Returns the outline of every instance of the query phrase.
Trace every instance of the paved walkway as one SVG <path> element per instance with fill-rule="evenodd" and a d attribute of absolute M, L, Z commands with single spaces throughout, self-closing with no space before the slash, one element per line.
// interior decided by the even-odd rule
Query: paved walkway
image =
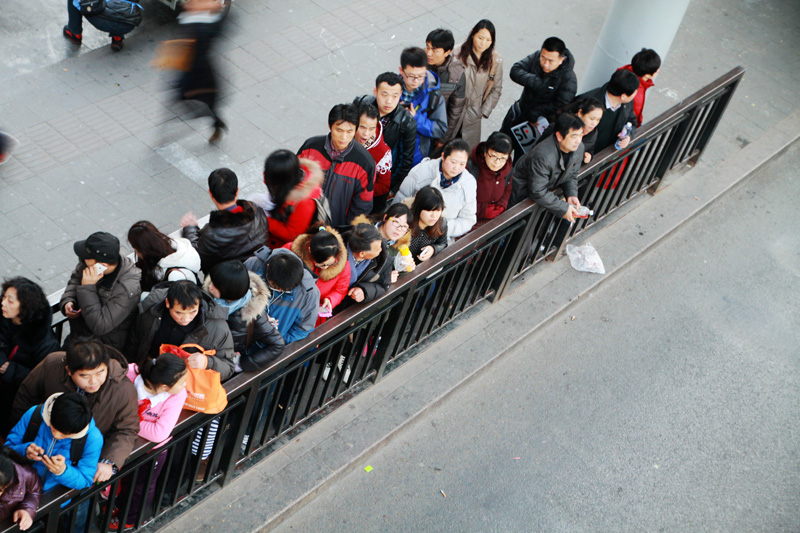
<path fill-rule="evenodd" d="M 763 215 L 772 205 L 800 203 L 796 169 L 800 161 L 800 144 L 620 274 L 586 296 L 563 317 L 534 333 L 477 378 L 417 420 L 381 450 L 359 458 L 358 466 L 329 486 L 274 531 L 281 533 L 297 531 L 516 531 L 581 532 L 610 531 L 800 531 L 800 463 L 797 459 L 800 436 L 795 428 L 800 414 L 800 372 L 796 344 L 800 331 L 796 301 L 800 300 L 800 228 Z"/>
<path fill-rule="evenodd" d="M 546 36 L 560 34 L 576 57 L 578 77 L 583 72 L 611 1 L 564 0 L 559 8 L 532 12 L 529 0 L 513 0 L 478 3 L 465 0 L 405 1 L 401 10 L 387 0 L 297 0 L 293 1 L 235 0 L 218 58 L 225 80 L 222 112 L 232 131 L 217 147 L 206 143 L 211 128 L 207 120 L 193 120 L 171 103 L 167 77 L 148 67 L 157 43 L 174 33 L 174 23 L 156 0 L 144 1 L 148 20 L 128 39 L 122 53 L 112 54 L 105 38 L 87 24 L 83 47 L 78 50 L 59 35 L 67 13 L 44 0 L 6 5 L 0 24 L 0 71 L 5 83 L 0 99 L 0 125 L 23 142 L 11 161 L 0 168 L 0 276 L 24 275 L 40 282 L 48 293 L 62 288 L 76 262 L 71 243 L 97 230 L 111 231 L 123 240 L 131 223 L 147 218 L 166 232 L 177 230 L 180 217 L 187 209 L 203 214 L 211 208 L 204 185 L 211 169 L 226 165 L 238 173 L 244 194 L 260 189 L 260 169 L 267 154 L 280 146 L 295 150 L 305 137 L 325 132 L 327 111 L 332 105 L 370 91 L 377 73 L 396 69 L 401 49 L 410 45 L 422 45 L 428 30 L 440 26 L 451 28 L 460 41 L 479 18 L 490 17 L 498 27 L 498 51 L 506 58 L 505 91 L 498 107 L 484 128 L 484 137 L 495 127 L 521 90 L 507 78 L 509 65 L 536 49 Z M 792 0 L 732 4 L 724 0 L 693 1 L 656 85 L 649 95 L 646 116 L 651 118 L 739 63 L 749 70 L 702 164 L 714 166 L 800 106 L 800 66 L 798 25 L 800 6 Z"/>

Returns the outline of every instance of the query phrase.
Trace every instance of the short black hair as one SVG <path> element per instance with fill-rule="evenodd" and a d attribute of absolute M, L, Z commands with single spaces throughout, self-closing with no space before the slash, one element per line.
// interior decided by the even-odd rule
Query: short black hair
<path fill-rule="evenodd" d="M 418 47 L 410 47 L 402 50 L 400 61 L 402 70 L 409 66 L 415 68 L 423 67 L 427 68 L 427 56 L 424 50 Z"/>
<path fill-rule="evenodd" d="M 434 48 L 441 48 L 447 51 L 452 51 L 455 45 L 454 37 L 451 31 L 446 29 L 439 28 L 431 31 L 426 38 L 426 43 L 428 43 Z"/>
<path fill-rule="evenodd" d="M 209 271 L 209 276 L 215 288 L 219 291 L 221 299 L 229 301 L 234 301 L 244 297 L 250 287 L 250 283 L 248 271 L 240 260 L 230 260 L 218 263 Z"/>
<path fill-rule="evenodd" d="M 394 72 L 384 72 L 376 77 L 375 86 L 377 89 L 381 83 L 385 83 L 389 86 L 403 85 L 403 80 L 402 76 L 398 73 Z"/>
<path fill-rule="evenodd" d="M 570 131 L 575 130 L 582 130 L 584 124 L 582 120 L 573 113 L 564 112 L 557 117 L 555 125 L 555 131 L 563 137 L 569 134 Z"/>
<path fill-rule="evenodd" d="M 614 72 L 607 86 L 607 92 L 614 96 L 630 95 L 636 92 L 639 87 L 639 79 L 633 72 L 623 69 Z"/>
<path fill-rule="evenodd" d="M 631 60 L 631 66 L 635 74 L 640 77 L 647 75 L 653 75 L 661 68 L 661 59 L 658 53 L 652 49 L 642 48 L 642 50 L 636 53 Z"/>
<path fill-rule="evenodd" d="M 66 349 L 65 362 L 67 368 L 72 374 L 81 370 L 92 370 L 97 368 L 102 364 L 110 365 L 110 356 L 104 344 L 98 340 L 93 338 L 86 339 L 74 339 L 67 343 Z"/>
<path fill-rule="evenodd" d="M 208 188 L 213 198 L 219 203 L 223 204 L 231 202 L 236 199 L 238 188 L 238 179 L 235 173 L 231 170 L 227 168 L 219 168 L 211 172 L 208 178 Z"/>
<path fill-rule="evenodd" d="M 88 426 L 92 419 L 92 413 L 87 399 L 81 394 L 74 392 L 59 395 L 53 402 L 50 414 L 50 426 L 58 431 L 67 435 L 73 435 L 82 431 Z"/>
<path fill-rule="evenodd" d="M 470 147 L 466 140 L 459 138 L 455 138 L 448 142 L 445 146 L 442 152 L 442 159 L 449 157 L 453 152 L 458 151 L 465 151 L 469 155 L 470 151 Z"/>
<path fill-rule="evenodd" d="M 323 263 L 331 257 L 338 257 L 340 250 L 339 240 L 332 232 L 332 228 L 322 225 L 318 225 L 310 230 L 311 236 L 309 240 L 309 248 L 312 260 L 317 263 Z"/>
<path fill-rule="evenodd" d="M 363 103 L 358 107 L 359 123 L 361 117 L 365 115 L 369 118 L 379 119 L 379 113 L 376 105 Z"/>
<path fill-rule="evenodd" d="M 484 146 L 484 151 L 489 149 L 502 154 L 510 154 L 513 148 L 512 141 L 508 135 L 499 131 L 495 131 L 488 137 Z"/>
<path fill-rule="evenodd" d="M 268 260 L 264 272 L 265 278 L 271 286 L 283 291 L 293 291 L 302 281 L 304 273 L 304 267 L 300 259 L 292 253 L 273 254 Z"/>
<path fill-rule="evenodd" d="M 167 291 L 166 298 L 171 308 L 177 304 L 186 309 L 199 304 L 202 298 L 202 292 L 196 283 L 188 280 L 179 280 L 171 283 Z"/>
<path fill-rule="evenodd" d="M 2 285 L 2 294 L 4 295 L 9 288 L 14 288 L 17 294 L 17 299 L 20 305 L 19 314 L 19 319 L 25 324 L 35 321 L 44 321 L 50 316 L 51 312 L 50 305 L 42 288 L 37 284 L 29 279 L 22 277 L 13 277 L 4 281 Z"/>
<path fill-rule="evenodd" d="M 550 52 L 554 52 L 558 53 L 560 57 L 564 57 L 566 50 L 566 46 L 563 40 L 555 36 L 551 36 L 546 39 L 543 43 L 541 48 L 545 50 Z"/>
<path fill-rule="evenodd" d="M 352 104 L 338 104 L 332 107 L 328 116 L 328 125 L 330 127 L 339 122 L 345 122 L 353 124 L 357 129 L 359 121 L 359 116 L 357 108 Z"/>
<path fill-rule="evenodd" d="M 370 251 L 372 247 L 372 243 L 383 239 L 379 231 L 373 224 L 365 223 L 359 223 L 353 227 L 348 240 L 348 247 L 352 253 L 365 252 Z"/>

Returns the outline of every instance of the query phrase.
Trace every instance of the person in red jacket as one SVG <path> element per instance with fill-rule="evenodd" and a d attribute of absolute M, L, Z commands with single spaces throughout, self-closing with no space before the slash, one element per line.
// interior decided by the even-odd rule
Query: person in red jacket
<path fill-rule="evenodd" d="M 512 164 L 510 156 L 512 149 L 512 142 L 510 136 L 497 131 L 490 135 L 487 141 L 479 143 L 472 151 L 468 165 L 469 172 L 477 179 L 477 218 L 484 221 L 492 219 L 504 212 L 507 207 L 511 192 L 511 182 L 509 175 L 512 169 Z"/>
<path fill-rule="evenodd" d="M 268 190 L 271 204 L 266 207 L 269 229 L 268 244 L 270 248 L 278 248 L 294 241 L 296 237 L 309 229 L 317 209 L 315 200 L 323 196 L 321 187 L 324 177 L 319 164 L 309 159 L 299 158 L 289 150 L 277 150 L 267 157 L 264 168 L 264 180 Z"/>
<path fill-rule="evenodd" d="M 654 79 L 657 75 L 661 66 L 661 58 L 655 50 L 644 48 L 633 56 L 631 64 L 620 67 L 619 71 L 623 69 L 633 72 L 639 79 L 639 89 L 633 101 L 633 108 L 637 121 L 636 127 L 640 127 L 643 122 L 642 113 L 645 101 L 645 92 L 654 85 Z"/>
<path fill-rule="evenodd" d="M 383 139 L 383 127 L 380 121 L 377 107 L 371 104 L 361 103 L 358 108 L 359 116 L 359 123 L 355 135 L 355 141 L 363 146 L 371 155 L 375 163 L 375 172 L 372 213 L 382 212 L 385 208 L 386 202 L 390 191 L 392 171 L 392 151 Z"/>
<path fill-rule="evenodd" d="M 334 228 L 320 224 L 310 228 L 309 232 L 298 236 L 293 243 L 287 243 L 284 247 L 290 250 L 300 257 L 307 269 L 311 271 L 316 279 L 316 284 L 320 294 L 320 315 L 317 322 L 317 326 L 323 322 L 341 302 L 347 294 L 351 278 L 351 271 L 345 246 L 341 236 Z"/>

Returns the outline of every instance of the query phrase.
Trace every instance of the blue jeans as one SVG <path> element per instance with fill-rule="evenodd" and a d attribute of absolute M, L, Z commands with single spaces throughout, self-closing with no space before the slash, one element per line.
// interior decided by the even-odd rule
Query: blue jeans
<path fill-rule="evenodd" d="M 90 16 L 86 16 L 87 21 L 100 31 L 109 33 L 111 37 L 125 38 L 123 37 L 135 28 L 132 24 L 116 22 L 101 17 L 103 15 L 94 15 Z M 67 27 L 69 31 L 75 35 L 82 34 L 82 15 L 79 10 L 74 5 L 72 0 L 67 0 L 68 16 L 68 22 Z"/>

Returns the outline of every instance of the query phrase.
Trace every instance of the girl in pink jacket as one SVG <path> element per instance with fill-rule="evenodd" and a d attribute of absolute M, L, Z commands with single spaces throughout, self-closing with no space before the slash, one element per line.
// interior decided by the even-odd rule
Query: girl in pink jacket
<path fill-rule="evenodd" d="M 185 387 L 187 369 L 185 361 L 176 355 L 165 353 L 160 355 L 155 359 L 149 359 L 140 367 L 133 363 L 129 365 L 127 376 L 134 384 L 137 392 L 140 424 L 139 436 L 150 441 L 158 444 L 155 448 L 161 447 L 168 441 L 181 413 L 187 394 Z M 115 509 L 109 528 L 112 532 L 133 528 L 141 509 L 150 505 L 161 470 L 167 457 L 166 449 L 158 455 L 155 461 L 152 480 L 148 488 L 146 471 L 141 471 L 133 487 L 130 486 L 130 477 L 121 482 L 121 491 L 117 501 L 123 506 L 132 488 L 133 493 L 129 510 L 123 528 L 119 514 L 119 508 Z"/>

